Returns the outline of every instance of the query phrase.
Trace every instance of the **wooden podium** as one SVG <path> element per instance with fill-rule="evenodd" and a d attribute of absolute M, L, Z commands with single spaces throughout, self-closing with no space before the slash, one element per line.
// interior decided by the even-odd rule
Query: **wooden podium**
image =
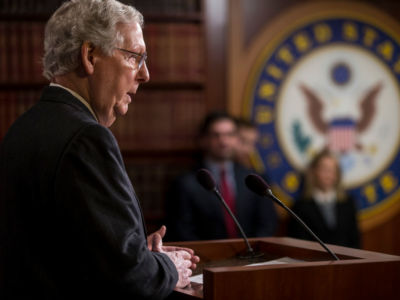
<path fill-rule="evenodd" d="M 400 257 L 374 252 L 329 245 L 330 249 L 339 257 L 340 261 L 333 261 L 318 243 L 282 237 L 250 239 L 250 243 L 254 250 L 265 254 L 262 259 L 241 259 L 237 256 L 246 251 L 244 241 L 239 239 L 229 240 L 170 243 L 172 244 L 192 248 L 201 259 L 197 272 L 203 272 L 203 284 L 193 283 L 185 289 L 175 289 L 168 299 L 204 299 L 208 300 L 239 299 L 336 299 L 400 299 L 400 268 Z M 298 261 L 290 263 L 258 266 L 245 266 L 251 263 L 278 259 L 283 257 L 288 257 Z"/>

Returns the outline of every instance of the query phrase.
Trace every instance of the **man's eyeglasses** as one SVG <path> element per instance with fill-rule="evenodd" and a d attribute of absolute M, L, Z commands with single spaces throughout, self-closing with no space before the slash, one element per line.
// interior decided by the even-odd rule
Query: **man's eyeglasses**
<path fill-rule="evenodd" d="M 140 70 L 147 58 L 147 53 L 140 54 L 132 51 L 116 47 L 115 49 L 119 50 L 126 53 L 130 54 L 129 58 L 128 56 L 128 61 L 132 63 L 132 65 L 134 65 L 137 70 Z"/>

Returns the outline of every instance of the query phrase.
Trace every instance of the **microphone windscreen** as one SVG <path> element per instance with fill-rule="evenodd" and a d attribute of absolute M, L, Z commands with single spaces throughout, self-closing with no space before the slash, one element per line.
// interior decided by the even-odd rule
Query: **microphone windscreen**
<path fill-rule="evenodd" d="M 206 190 L 210 190 L 211 191 L 215 189 L 216 185 L 216 184 L 211 173 L 208 170 L 204 169 L 200 169 L 199 171 L 198 169 L 196 176 L 197 180 Z"/>
<path fill-rule="evenodd" d="M 265 196 L 268 195 L 268 191 L 270 188 L 268 184 L 258 175 L 254 174 L 250 174 L 245 178 L 245 182 L 248 188 L 257 194 L 261 196 Z"/>

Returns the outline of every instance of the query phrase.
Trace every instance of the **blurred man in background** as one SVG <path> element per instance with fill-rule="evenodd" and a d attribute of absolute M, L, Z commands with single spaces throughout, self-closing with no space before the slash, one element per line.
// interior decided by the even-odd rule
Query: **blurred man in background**
<path fill-rule="evenodd" d="M 238 137 L 239 141 L 238 141 L 235 153 L 235 159 L 242 165 L 249 169 L 254 168 L 253 164 L 251 160 L 252 155 L 256 152 L 256 146 L 260 136 L 258 129 L 252 122 L 244 119 L 237 119 L 237 129 Z"/>
<path fill-rule="evenodd" d="M 276 214 L 272 202 L 257 196 L 245 186 L 245 178 L 252 171 L 234 161 L 236 148 L 239 143 L 236 120 L 231 116 L 221 111 L 207 115 L 199 131 L 199 145 L 202 152 L 202 156 L 195 170 L 184 175 L 176 180 L 171 189 L 168 199 L 167 207 L 169 228 L 168 239 L 173 240 L 200 240 L 234 238 L 239 237 L 239 233 L 233 221 L 214 194 L 204 189 L 196 180 L 196 170 L 203 168 L 208 169 L 214 177 L 222 195 L 242 226 L 246 234 L 250 237 L 270 236 L 274 234 L 277 220 Z"/>

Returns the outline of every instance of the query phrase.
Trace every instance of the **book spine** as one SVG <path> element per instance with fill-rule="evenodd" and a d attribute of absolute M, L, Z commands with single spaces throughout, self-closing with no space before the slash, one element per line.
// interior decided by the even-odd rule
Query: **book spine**
<path fill-rule="evenodd" d="M 146 44 L 146 49 L 148 56 L 146 63 L 150 76 L 150 80 L 153 81 L 155 76 L 156 79 L 159 73 L 159 72 L 156 53 L 157 49 L 156 44 L 156 32 L 157 28 L 155 24 L 149 23 L 151 24 L 146 24 L 144 30 L 144 37 Z"/>
<path fill-rule="evenodd" d="M 8 67 L 8 61 L 7 57 L 8 53 L 7 39 L 6 34 L 7 36 L 7 24 L 4 22 L 0 22 L 0 83 L 4 85 L 7 81 Z"/>
<path fill-rule="evenodd" d="M 30 54 L 31 50 L 30 43 L 31 36 L 32 34 L 30 29 L 31 27 L 29 22 L 24 22 L 20 23 L 21 28 L 20 45 L 20 55 L 21 55 L 20 59 L 21 63 L 20 65 L 21 69 L 20 71 L 21 77 L 21 82 L 26 83 L 30 82 L 30 76 L 29 76 L 32 69 Z"/>
<path fill-rule="evenodd" d="M 44 24 L 37 22 L 32 22 L 32 71 L 31 76 L 32 80 L 36 83 L 45 83 L 46 81 L 42 74 L 43 70 L 42 64 L 42 60 L 44 52 Z"/>
<path fill-rule="evenodd" d="M 8 74 L 8 82 L 14 84 L 18 82 L 19 76 L 18 72 L 19 70 L 19 61 L 18 57 L 20 53 L 18 49 L 18 37 L 17 22 L 9 22 L 8 25 L 9 38 L 8 43 L 8 49 L 7 56 L 9 57 Z"/>
<path fill-rule="evenodd" d="M 205 48 L 202 36 L 202 29 L 198 24 L 180 23 L 177 24 L 173 23 L 160 24 L 149 24 L 145 29 L 145 39 L 149 58 L 148 61 L 148 66 L 152 82 L 190 82 L 201 83 L 204 79 L 204 65 L 205 67 L 204 54 Z"/>

